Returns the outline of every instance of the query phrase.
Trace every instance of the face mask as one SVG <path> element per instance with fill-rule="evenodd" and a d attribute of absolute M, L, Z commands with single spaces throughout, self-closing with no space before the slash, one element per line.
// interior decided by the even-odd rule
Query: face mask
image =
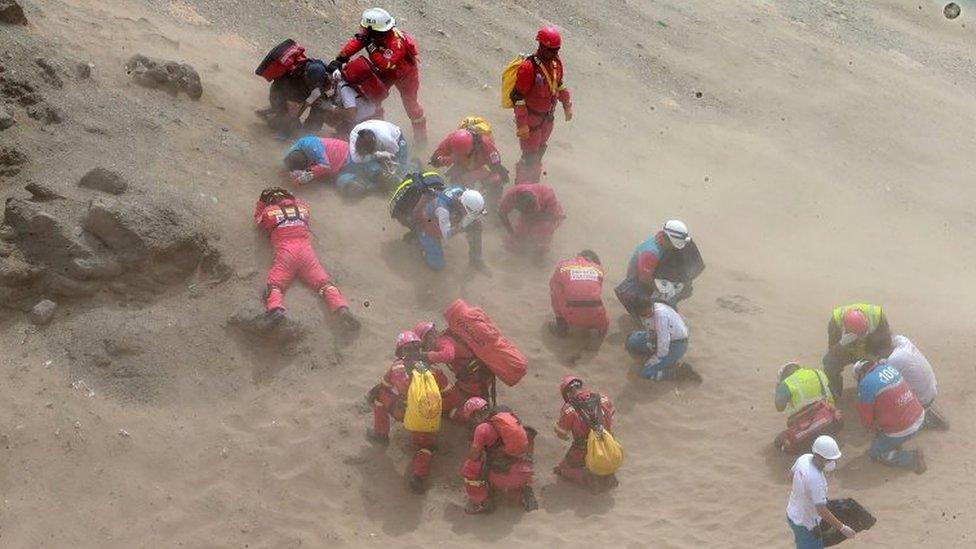
<path fill-rule="evenodd" d="M 824 471 L 827 472 L 832 472 L 836 469 L 836 465 L 837 465 L 836 461 L 827 461 L 824 467 Z"/>

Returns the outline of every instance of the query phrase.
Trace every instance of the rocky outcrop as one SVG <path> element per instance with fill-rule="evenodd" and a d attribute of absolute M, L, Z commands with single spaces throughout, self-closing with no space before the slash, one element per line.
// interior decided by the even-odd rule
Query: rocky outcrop
<path fill-rule="evenodd" d="M 175 96 L 182 91 L 194 100 L 198 100 L 202 95 L 203 91 L 200 77 L 196 70 L 189 64 L 151 58 L 137 53 L 126 62 L 125 69 L 132 76 L 135 83 L 141 86 L 154 89 L 161 89 Z"/>
<path fill-rule="evenodd" d="M 23 9 L 16 0 L 0 0 L 0 23 L 4 24 L 19 25 L 27 25 L 28 21 L 23 11 Z"/>
<path fill-rule="evenodd" d="M 119 173 L 100 167 L 96 167 L 84 175 L 79 182 L 79 186 L 97 190 L 107 193 L 117 195 L 124 193 L 128 187 L 127 181 Z"/>

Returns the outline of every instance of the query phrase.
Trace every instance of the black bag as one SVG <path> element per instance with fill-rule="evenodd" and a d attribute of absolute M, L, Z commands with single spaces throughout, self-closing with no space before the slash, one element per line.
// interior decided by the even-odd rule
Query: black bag
<path fill-rule="evenodd" d="M 855 500 L 850 498 L 828 500 L 827 507 L 841 522 L 849 526 L 857 533 L 872 528 L 877 521 L 875 517 Z M 843 534 L 829 525 L 822 523 L 818 527 L 825 547 L 837 545 L 847 539 Z"/>
<path fill-rule="evenodd" d="M 664 254 L 655 271 L 654 277 L 677 283 L 683 283 L 687 285 L 704 271 L 705 267 L 702 257 L 695 241 L 691 240 L 684 248 L 671 250 Z"/>
<path fill-rule="evenodd" d="M 436 194 L 446 188 L 443 178 L 438 172 L 434 171 L 422 172 L 407 175 L 392 195 L 389 206 L 390 216 L 409 229 L 412 225 L 414 209 L 425 194 Z"/>

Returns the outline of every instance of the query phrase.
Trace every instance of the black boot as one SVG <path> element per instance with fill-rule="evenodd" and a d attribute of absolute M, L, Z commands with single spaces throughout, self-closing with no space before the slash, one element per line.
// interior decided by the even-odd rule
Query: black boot
<path fill-rule="evenodd" d="M 266 333 L 272 331 L 280 325 L 285 318 L 285 310 L 279 306 L 265 312 L 257 321 L 257 326 L 260 331 Z"/>
<path fill-rule="evenodd" d="M 425 479 L 418 475 L 411 475 L 409 482 L 409 486 L 412 492 L 416 494 L 424 494 L 426 490 Z"/>
<path fill-rule="evenodd" d="M 538 509 L 538 503 L 534 495 L 534 492 L 531 486 L 527 486 L 522 489 L 521 498 L 522 505 L 524 509 L 528 512 L 533 511 Z"/>
<path fill-rule="evenodd" d="M 343 328 L 348 331 L 353 332 L 358 331 L 361 327 L 360 321 L 353 316 L 348 307 L 343 307 L 338 312 L 339 318 Z"/>

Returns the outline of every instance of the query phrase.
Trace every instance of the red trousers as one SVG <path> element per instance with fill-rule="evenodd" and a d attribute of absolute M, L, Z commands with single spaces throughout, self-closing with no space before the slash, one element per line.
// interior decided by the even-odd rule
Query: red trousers
<path fill-rule="evenodd" d="M 425 479 L 430 474 L 433 447 L 436 440 L 436 433 L 425 433 L 408 431 L 415 449 L 414 455 L 411 461 L 411 468 L 412 474 Z M 373 404 L 373 429 L 376 434 L 382 436 L 388 436 L 390 429 L 390 417 L 395 413 L 380 401 L 384 399 L 377 399 Z M 402 422 L 402 417 L 398 418 L 394 418 Z"/>
<path fill-rule="evenodd" d="M 415 140 L 419 145 L 427 142 L 427 127 L 424 109 L 419 100 L 419 90 L 420 86 L 419 69 L 416 62 L 398 74 L 394 84 L 400 95 L 403 106 L 411 122 Z"/>
<path fill-rule="evenodd" d="M 519 139 L 522 157 L 516 166 L 515 184 L 524 183 L 537 183 L 541 180 L 542 172 L 542 157 L 545 152 L 548 140 L 553 130 L 555 120 L 549 115 L 542 115 L 529 111 L 528 116 L 529 133 Z"/>
<path fill-rule="evenodd" d="M 594 329 L 598 329 L 605 335 L 609 327 L 609 319 L 604 306 L 570 306 L 567 304 L 561 304 L 558 306 L 554 307 L 554 313 L 557 318 L 562 318 L 570 329 L 587 330 Z"/>
<path fill-rule="evenodd" d="M 506 247 L 512 251 L 528 250 L 545 252 L 549 250 L 555 232 L 562 220 L 553 221 L 544 219 L 540 220 L 524 219 L 520 218 L 513 229 L 513 233 L 506 238 Z"/>
<path fill-rule="evenodd" d="M 587 484 L 587 470 L 585 466 L 585 447 L 580 447 L 574 444 L 569 448 L 562 461 L 556 468 L 558 474 L 575 483 L 582 484 Z"/>
<path fill-rule="evenodd" d="M 462 469 L 462 475 L 465 481 L 465 488 L 466 494 L 470 501 L 476 504 L 483 503 L 488 497 L 491 489 L 501 492 L 514 503 L 519 500 L 523 488 L 530 485 L 533 479 L 532 463 L 528 461 L 518 461 L 511 464 L 507 471 L 502 472 L 490 470 L 486 481 L 480 478 L 481 461 L 466 460 Z"/>
<path fill-rule="evenodd" d="M 330 282 L 331 278 L 319 261 L 309 239 L 304 237 L 280 239 L 273 242 L 275 252 L 274 261 L 267 277 L 268 290 L 266 305 L 267 310 L 283 307 L 285 290 L 289 287 L 296 275 L 306 284 L 317 291 L 324 299 L 332 313 L 349 305 L 339 289 Z"/>

